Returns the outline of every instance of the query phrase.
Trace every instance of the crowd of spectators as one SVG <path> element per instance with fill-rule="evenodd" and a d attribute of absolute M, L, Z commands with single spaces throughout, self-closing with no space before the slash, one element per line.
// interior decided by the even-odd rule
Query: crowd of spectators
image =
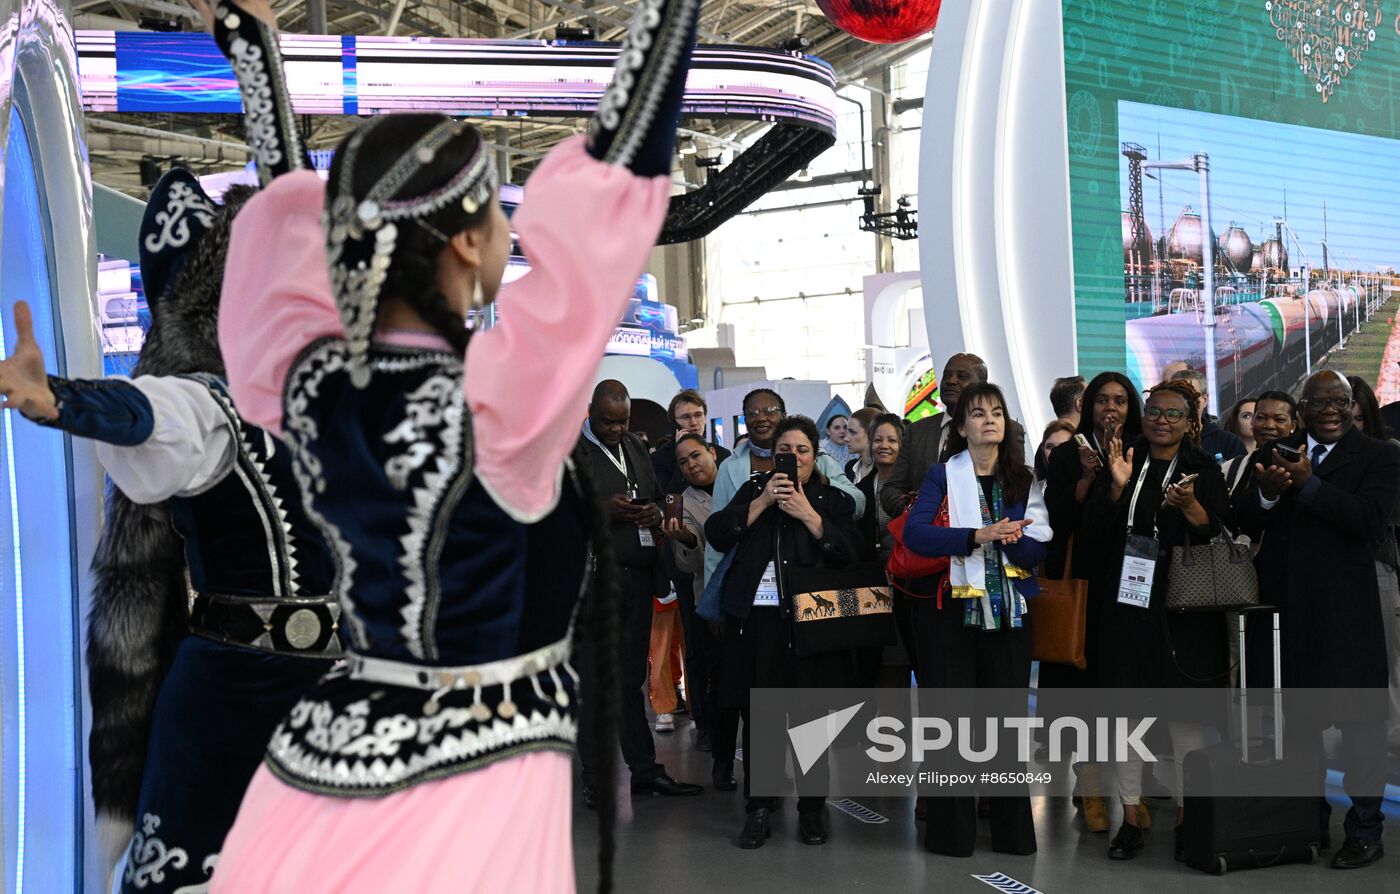
<path fill-rule="evenodd" d="M 1119 371 L 1057 379 L 1048 396 L 1054 415 L 1032 450 L 982 358 L 962 352 L 948 359 L 939 382 L 944 412 L 912 423 L 874 406 L 830 418 L 822 431 L 807 417 L 789 416 L 782 396 L 760 387 L 742 402 L 747 432 L 731 454 L 707 437 L 709 410 L 701 393 L 682 390 L 667 409 L 676 433 L 650 452 L 626 432 L 627 392 L 617 381 L 599 384 L 579 449 L 607 503 L 626 606 L 620 660 L 627 685 L 621 743 L 635 791 L 693 795 L 700 787 L 672 779 L 656 761 L 641 693 L 650 690 L 658 733 L 675 729 L 674 713 L 691 711 L 698 749 L 711 752 L 713 788 L 735 791 L 737 747 L 748 744 L 749 688 L 875 685 L 1029 688 L 1038 578 L 1070 576 L 1087 582 L 1083 668 L 1040 662 L 1037 684 L 1043 700 L 1071 688 L 1226 688 L 1239 680 L 1234 614 L 1168 612 L 1172 548 L 1246 538 L 1259 570 L 1261 601 L 1277 607 L 1282 627 L 1282 687 L 1390 688 L 1390 717 L 1316 716 L 1289 725 L 1287 747 L 1316 757 L 1323 786 L 1322 732 L 1341 729 L 1350 807 L 1333 867 L 1369 866 L 1383 853 L 1381 804 L 1387 747 L 1400 754 L 1400 445 L 1369 384 L 1325 369 L 1304 381 L 1298 398 L 1275 389 L 1235 403 L 1219 421 L 1208 412 L 1205 375 L 1185 361 L 1173 363 L 1145 391 Z M 887 560 L 895 545 L 889 523 L 907 514 L 901 543 L 918 555 L 948 558 L 946 576 L 900 582 L 892 597 L 898 643 L 888 648 L 802 656 L 794 650 L 791 575 Z M 1034 853 L 1036 841 L 1029 797 L 919 799 L 925 846 L 936 854 L 971 855 L 979 817 L 989 818 L 995 851 Z M 1106 850 L 1110 859 L 1131 859 L 1143 851 L 1150 816 L 1142 761 L 1077 765 L 1076 809 L 1087 832 L 1109 832 L 1117 794 L 1119 825 Z M 1221 738 L 1222 717 L 1168 717 L 1167 786 L 1175 801 L 1175 852 L 1180 859 L 1188 816 L 1180 784 L 1184 756 Z M 746 821 L 736 838 L 740 848 L 761 848 L 777 820 L 777 799 L 751 797 L 745 773 Z M 1125 559 L 1145 544 L 1156 551 L 1150 586 L 1133 596 L 1121 587 Z M 798 838 L 814 846 L 828 839 L 820 796 L 798 800 Z M 1250 630 L 1250 685 L 1273 685 L 1269 643 Z M 1319 839 L 1330 848 L 1329 806 L 1319 797 Z M 586 797 L 594 784 L 583 736 Z"/>

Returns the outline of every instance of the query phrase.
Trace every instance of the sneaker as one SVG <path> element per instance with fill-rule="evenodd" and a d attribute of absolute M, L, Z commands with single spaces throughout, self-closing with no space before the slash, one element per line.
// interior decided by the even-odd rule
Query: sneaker
<path fill-rule="evenodd" d="M 673 713 L 661 713 L 656 716 L 656 720 L 654 726 L 655 731 L 660 732 L 673 732 L 675 729 L 675 721 Z"/>

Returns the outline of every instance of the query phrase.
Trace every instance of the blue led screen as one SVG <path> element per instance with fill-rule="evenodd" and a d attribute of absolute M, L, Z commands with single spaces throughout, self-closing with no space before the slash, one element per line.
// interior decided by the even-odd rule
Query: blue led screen
<path fill-rule="evenodd" d="M 3 714 L 3 776 L 4 888 L 5 892 L 60 892 L 76 890 L 80 779 L 75 631 L 78 613 L 73 561 L 70 465 L 63 434 L 31 424 L 8 410 L 0 420 L 0 710 Z M 37 338 L 54 373 L 60 346 L 42 201 L 34 163 L 22 118 L 13 113 L 5 159 L 3 240 L 0 246 L 0 355 L 8 356 L 14 345 L 13 306 L 23 298 L 32 306 Z"/>

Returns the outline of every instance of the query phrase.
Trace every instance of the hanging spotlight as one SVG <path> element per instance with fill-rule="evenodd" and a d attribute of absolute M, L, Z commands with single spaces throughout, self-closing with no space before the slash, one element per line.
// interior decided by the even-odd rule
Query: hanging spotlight
<path fill-rule="evenodd" d="M 799 182 L 809 182 L 813 179 L 808 168 L 804 167 L 797 172 L 794 179 Z"/>

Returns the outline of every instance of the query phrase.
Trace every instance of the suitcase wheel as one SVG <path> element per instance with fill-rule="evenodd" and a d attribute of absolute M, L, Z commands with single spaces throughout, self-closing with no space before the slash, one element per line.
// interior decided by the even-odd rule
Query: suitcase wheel
<path fill-rule="evenodd" d="M 1220 875 L 1224 875 L 1228 870 L 1228 866 L 1226 858 L 1222 855 L 1217 857 L 1215 870 L 1215 874 Z"/>

